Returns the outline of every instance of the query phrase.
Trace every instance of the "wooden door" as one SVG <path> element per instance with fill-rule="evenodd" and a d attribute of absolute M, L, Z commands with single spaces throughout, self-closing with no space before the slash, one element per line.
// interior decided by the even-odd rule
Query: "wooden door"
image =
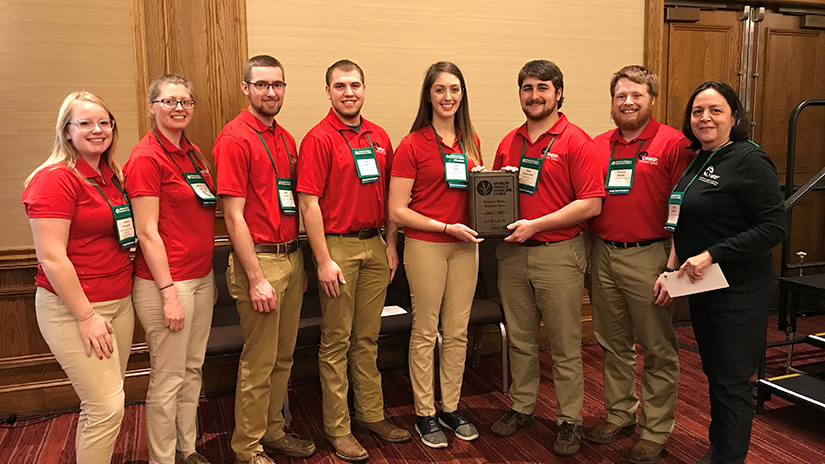
<path fill-rule="evenodd" d="M 664 25 L 664 69 L 662 70 L 660 95 L 664 96 L 664 123 L 679 129 L 682 127 L 685 106 L 691 94 L 699 84 L 709 80 L 720 80 L 728 83 L 738 90 L 742 33 L 741 11 L 711 10 L 701 10 L 698 22 L 669 22 Z"/>
<path fill-rule="evenodd" d="M 798 104 L 808 99 L 825 97 L 825 29 L 801 29 L 801 16 L 793 16 L 767 11 L 759 29 L 757 57 L 755 97 L 753 101 L 753 140 L 762 146 L 777 165 L 780 183 L 785 183 L 788 137 L 789 114 Z M 814 191 L 794 207 L 791 231 L 791 263 L 797 263 L 796 251 L 807 251 L 806 262 L 825 260 L 825 242 L 822 237 L 825 226 L 825 191 Z M 798 122 L 797 143 L 794 182 L 800 184 L 806 182 L 825 165 L 825 107 L 809 107 L 802 112 Z M 778 270 L 778 247 L 774 254 Z M 809 273 L 822 272 L 824 269 L 811 269 Z"/>

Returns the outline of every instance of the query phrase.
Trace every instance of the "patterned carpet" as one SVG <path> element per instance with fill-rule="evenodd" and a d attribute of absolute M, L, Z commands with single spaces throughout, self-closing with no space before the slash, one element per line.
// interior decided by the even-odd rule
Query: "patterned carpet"
<path fill-rule="evenodd" d="M 552 418 L 555 410 L 555 398 L 552 386 L 552 360 L 549 352 L 541 352 L 542 380 L 536 414 L 537 420 L 530 428 L 509 438 L 493 437 L 488 428 L 510 406 L 507 397 L 496 389 L 500 378 L 500 357 L 485 357 L 480 366 L 466 370 L 461 408 L 481 432 L 481 438 L 472 442 L 464 442 L 450 436 L 450 448 L 433 451 L 416 440 L 400 445 L 385 444 L 374 437 L 358 436 L 371 455 L 370 463 L 619 463 L 626 462 L 627 451 L 638 438 L 638 433 L 609 445 L 597 445 L 584 441 L 580 452 L 574 456 L 558 459 L 551 451 L 557 428 Z M 825 414 L 775 398 L 766 405 L 766 413 L 756 416 L 748 463 L 757 464 L 825 463 Z M 675 427 L 662 464 L 693 463 L 707 450 L 706 430 L 709 422 L 707 390 L 691 328 L 679 328 L 681 375 Z M 49 420 L 35 419 L 20 421 L 11 428 L 0 428 L 0 463 L 30 464 L 68 464 L 74 462 L 74 438 L 77 414 L 65 414 Z M 229 445 L 233 423 L 233 397 L 215 397 L 202 400 L 200 408 L 200 424 L 203 435 L 197 449 L 215 464 L 235 462 Z M 314 463 L 340 463 L 323 440 L 321 420 L 321 393 L 318 381 L 293 386 L 291 392 L 293 420 L 292 431 L 303 437 L 313 439 L 320 449 L 313 457 L 299 462 Z M 147 463 L 144 407 L 139 404 L 127 407 L 112 463 Z M 413 429 L 414 417 L 409 376 L 406 369 L 394 369 L 383 372 L 386 416 L 397 424 Z M 601 348 L 587 345 L 583 350 L 585 377 L 584 425 L 586 431 L 598 424 L 603 416 L 602 397 Z M 796 359 L 801 362 L 825 362 L 825 355 L 811 348 L 798 348 Z M 768 351 L 769 370 L 778 373 L 786 352 L 779 348 Z M 820 317 L 800 320 L 800 332 L 822 331 L 825 321 Z M 773 339 L 780 337 L 773 317 L 768 336 Z M 291 462 L 286 458 L 278 458 L 279 463 Z"/>

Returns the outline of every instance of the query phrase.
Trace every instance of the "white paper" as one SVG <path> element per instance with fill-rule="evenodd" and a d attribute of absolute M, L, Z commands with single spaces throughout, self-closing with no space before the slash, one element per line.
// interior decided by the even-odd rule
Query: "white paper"
<path fill-rule="evenodd" d="M 519 178 L 520 183 L 532 187 L 536 187 L 538 178 L 539 171 L 537 169 L 529 168 L 523 166 L 520 167 Z"/>
<path fill-rule="evenodd" d="M 616 169 L 611 171 L 611 175 L 608 181 L 607 187 L 630 187 L 632 177 L 633 169 Z"/>
<path fill-rule="evenodd" d="M 449 162 L 445 164 L 446 170 L 446 176 L 447 180 L 458 181 L 467 181 L 466 172 L 466 164 Z"/>
<path fill-rule="evenodd" d="M 678 271 L 670 272 L 666 272 L 662 274 L 664 285 L 670 296 L 674 298 L 729 287 L 728 283 L 718 263 L 715 263 L 704 269 L 703 278 L 692 283 L 686 273 L 681 278 L 677 278 Z"/>
<path fill-rule="evenodd" d="M 279 192 L 280 199 L 283 207 L 288 208 L 295 208 L 296 206 L 294 198 L 293 191 L 291 190 L 284 190 L 280 189 Z"/>
<path fill-rule="evenodd" d="M 384 306 L 383 310 L 380 317 L 384 317 L 404 314 L 408 312 L 401 307 L 396 305 L 389 306 Z"/>
<path fill-rule="evenodd" d="M 368 177 L 377 176 L 380 174 L 377 166 L 375 158 L 357 159 L 360 169 L 361 177 Z"/>

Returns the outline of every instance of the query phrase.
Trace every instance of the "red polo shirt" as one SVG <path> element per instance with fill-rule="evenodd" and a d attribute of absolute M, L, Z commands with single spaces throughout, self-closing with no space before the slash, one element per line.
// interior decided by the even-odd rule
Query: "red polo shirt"
<path fill-rule="evenodd" d="M 526 123 L 507 134 L 498 147 L 493 169 L 497 170 L 504 166 L 519 166 L 523 143 L 526 155 L 536 159 L 545 156 L 536 190 L 533 195 L 519 193 L 519 210 L 521 219 L 535 219 L 554 212 L 576 200 L 605 196 L 603 176 L 599 167 L 599 158 L 597 149 L 591 138 L 581 129 L 568 121 L 565 115 L 560 112 L 560 120 L 534 142 L 530 142 Z M 549 242 L 555 242 L 573 238 L 586 228 L 586 221 L 564 228 L 540 232 L 534 235 L 531 239 Z M 547 154 L 542 154 L 555 134 L 556 138 Z"/>
<path fill-rule="evenodd" d="M 652 118 L 638 138 L 626 142 L 621 136 L 617 128 L 597 136 L 594 140 L 599 150 L 601 175 L 606 179 L 611 151 L 614 159 L 637 157 L 632 186 L 629 194 L 608 194 L 603 204 L 601 214 L 595 218 L 592 224 L 593 229 L 602 239 L 623 242 L 639 242 L 651 239 L 669 238 L 671 234 L 664 229 L 667 216 L 667 202 L 671 191 L 695 154 L 688 147 L 690 143 L 681 132 L 669 126 L 662 125 Z"/>
<path fill-rule="evenodd" d="M 439 135 L 437 142 L 434 130 L 428 126 L 405 136 L 400 143 L 393 158 L 392 176 L 414 179 L 409 208 L 425 216 L 446 223 L 456 223 L 469 224 L 468 189 L 450 188 L 445 178 L 444 164 L 441 149 L 446 153 L 462 153 L 462 148 L 457 137 L 452 146 L 446 146 Z M 460 240 L 446 233 L 423 231 L 407 227 L 404 232 L 407 237 L 433 242 L 455 242 Z M 477 165 L 467 155 L 467 164 L 468 172 Z M 476 143 L 480 144 L 476 134 Z"/>
<path fill-rule="evenodd" d="M 272 244 L 289 242 L 297 237 L 299 227 L 298 214 L 286 215 L 280 207 L 276 177 L 284 178 L 293 177 L 293 190 L 295 185 L 294 171 L 298 153 L 294 139 L 284 128 L 276 123 L 273 127 L 267 126 L 245 108 L 239 115 L 225 126 L 217 137 L 213 151 L 218 176 L 218 194 L 246 198 L 243 215 L 255 244 Z"/>
<path fill-rule="evenodd" d="M 330 234 L 341 234 L 365 228 L 377 228 L 383 226 L 385 213 L 385 200 L 389 182 L 390 166 L 393 152 L 389 137 L 383 129 L 362 117 L 362 124 L 359 133 L 343 123 L 331 108 L 328 115 L 307 133 L 301 144 L 297 166 L 298 178 L 297 191 L 318 196 L 324 223 L 324 232 Z M 367 148 L 371 141 L 375 154 L 380 176 L 379 181 L 363 184 L 358 176 L 351 148 Z"/>
<path fill-rule="evenodd" d="M 22 198 L 28 218 L 48 218 L 67 219 L 71 221 L 66 249 L 67 255 L 74 267 L 83 291 L 90 302 L 110 301 L 125 298 L 132 292 L 132 266 L 129 256 L 129 249 L 123 249 L 118 240 L 112 210 L 103 195 L 86 179 L 91 178 L 105 194 L 109 201 L 116 206 L 125 204 L 126 200 L 112 179 L 113 173 L 102 159 L 99 165 L 100 175 L 85 160 L 79 158 L 75 167 L 81 178 L 64 164 L 57 164 L 43 168 L 37 173 L 23 192 Z M 42 266 L 38 265 L 38 272 L 35 279 L 36 285 L 56 294 L 45 274 Z"/>
<path fill-rule="evenodd" d="M 195 166 L 186 153 L 190 150 L 200 151 L 196 146 L 181 137 L 181 148 L 176 147 L 156 128 L 157 137 L 151 131 L 139 141 L 132 151 L 124 169 L 127 190 L 132 197 L 143 196 L 159 197 L 158 233 L 163 241 L 173 282 L 205 277 L 211 270 L 213 253 L 215 206 L 206 207 L 186 181 L 181 170 L 188 172 L 200 171 L 208 185 L 214 192 L 214 182 L 207 168 L 194 157 Z M 140 241 L 138 243 L 135 261 L 135 274 L 142 279 L 154 280 L 146 262 Z"/>

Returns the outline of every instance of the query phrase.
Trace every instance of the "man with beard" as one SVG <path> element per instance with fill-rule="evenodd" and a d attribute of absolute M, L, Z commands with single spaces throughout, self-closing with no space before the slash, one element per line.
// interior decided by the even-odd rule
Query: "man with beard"
<path fill-rule="evenodd" d="M 218 192 L 222 199 L 224 216 L 233 250 L 230 256 L 227 280 L 230 293 L 236 300 L 245 342 L 239 363 L 235 405 L 235 428 L 231 443 L 238 463 L 272 464 L 268 456 L 276 453 L 294 457 L 308 457 L 314 453 L 315 446 L 311 441 L 301 440 L 284 433 L 283 402 L 292 365 L 305 284 L 303 257 L 297 240 L 298 218 L 292 185 L 297 153 L 294 138 L 274 120 L 282 105 L 286 86 L 282 64 L 270 55 L 260 55 L 249 59 L 244 68 L 244 79 L 240 87 L 249 99 L 249 107 L 225 126 L 217 138 L 213 150 L 218 176 Z"/>
<path fill-rule="evenodd" d="M 319 370 L 322 388 L 322 406 L 325 434 L 340 459 L 351 462 L 365 460 L 370 456 L 352 434 L 347 400 L 349 385 L 347 371 L 351 373 L 355 410 L 355 424 L 390 442 L 402 442 L 411 439 L 411 433 L 389 423 L 384 417 L 381 377 L 377 369 L 377 342 L 387 287 L 398 265 L 396 250 L 396 225 L 386 220 L 386 242 L 382 239 L 380 227 L 385 224 L 385 206 L 388 187 L 392 149 L 388 135 L 382 128 L 361 117 L 365 88 L 363 70 L 351 60 L 340 60 L 328 68 L 326 75 L 326 94 L 331 103 L 329 114 L 306 134 L 302 142 L 297 170 L 301 212 L 318 270 L 322 316 Z"/>
<path fill-rule="evenodd" d="M 553 378 L 557 402 L 556 423 L 559 431 L 552 451 L 558 455 L 571 455 L 579 451 L 582 430 L 583 374 L 581 351 L 581 309 L 586 262 L 584 241 L 581 235 L 587 220 L 599 214 L 604 193 L 604 182 L 598 164 L 598 152 L 591 138 L 559 111 L 563 101 L 563 75 L 556 65 L 546 59 L 526 63 L 517 76 L 522 109 L 527 117 L 527 122 L 504 137 L 497 150 L 493 168 L 519 171 L 519 210 L 521 219 L 507 226 L 513 231 L 496 250 L 499 263 L 499 287 L 509 334 L 512 382 L 509 393 L 513 408 L 492 426 L 492 433 L 499 436 L 508 436 L 531 424 L 540 381 L 538 336 L 541 318 L 549 336 L 553 361 Z"/>
<path fill-rule="evenodd" d="M 617 127 L 594 138 L 601 157 L 601 172 L 605 179 L 607 194 L 601 213 L 592 223 L 597 236 L 591 255 L 591 285 L 590 294 L 595 335 L 604 352 L 603 369 L 607 418 L 586 437 L 595 443 L 613 443 L 621 435 L 631 435 L 635 428 L 639 401 L 636 394 L 634 333 L 643 349 L 644 365 L 641 382 L 643 406 L 640 421 L 640 438 L 630 452 L 629 461 L 637 464 L 658 462 L 673 427 L 679 372 L 677 337 L 671 321 L 673 309 L 655 305 L 667 298 L 666 290 L 653 291 L 658 275 L 665 270 L 670 248 L 670 233 L 665 230 L 668 196 L 693 157 L 688 141 L 680 131 L 658 123 L 652 116 L 652 107 L 658 92 L 658 77 L 646 68 L 636 65 L 623 67 L 612 77 L 610 89 L 612 98 L 611 115 Z"/>

